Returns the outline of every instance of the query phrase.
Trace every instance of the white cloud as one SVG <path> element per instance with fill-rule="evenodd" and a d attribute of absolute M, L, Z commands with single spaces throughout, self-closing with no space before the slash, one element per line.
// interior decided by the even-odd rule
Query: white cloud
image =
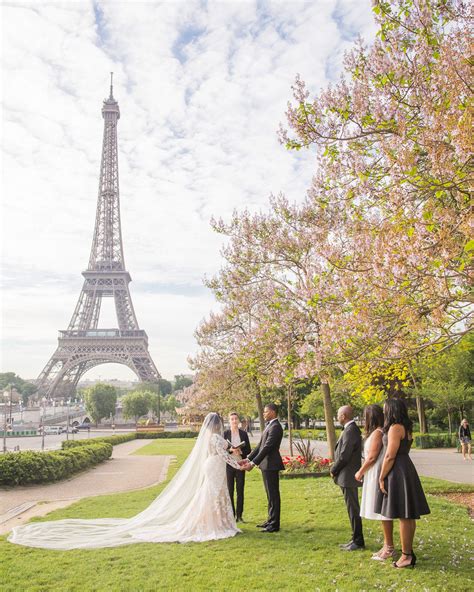
<path fill-rule="evenodd" d="M 82 284 L 80 273 L 87 265 L 94 224 L 102 134 L 101 101 L 108 93 L 108 72 L 115 71 L 114 93 L 120 105 L 119 140 L 122 225 L 127 266 L 133 278 L 131 290 L 140 325 L 148 332 L 151 352 L 160 371 L 167 377 L 186 370 L 186 357 L 194 350 L 193 331 L 201 317 L 212 308 L 212 296 L 201 286 L 201 278 L 218 270 L 221 238 L 210 231 L 209 217 L 228 217 L 234 208 L 264 209 L 269 193 L 283 191 L 291 200 L 302 200 L 313 172 L 312 153 L 289 153 L 277 143 L 276 131 L 286 109 L 295 75 L 299 72 L 314 92 L 340 75 L 342 55 L 357 34 L 370 38 L 374 32 L 369 0 L 329 0 L 270 2 L 243 1 L 109 2 L 3 3 L 3 119 L 2 186 L 3 340 L 1 370 L 11 370 L 29 378 L 37 375 L 55 348 L 56 331 L 67 326 Z M 89 375 L 104 375 L 101 368 L 91 371 Z M 117 378 L 129 373 L 116 367 Z"/>

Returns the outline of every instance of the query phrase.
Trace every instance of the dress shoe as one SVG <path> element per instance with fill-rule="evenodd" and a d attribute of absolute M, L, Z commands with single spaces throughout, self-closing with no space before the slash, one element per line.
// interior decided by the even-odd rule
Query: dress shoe
<path fill-rule="evenodd" d="M 352 540 L 346 543 L 338 545 L 340 549 L 344 549 L 348 547 L 353 544 L 353 541 Z"/>
<path fill-rule="evenodd" d="M 244 519 L 241 517 L 237 517 L 236 519 L 236 523 L 237 522 L 245 523 Z"/>
<path fill-rule="evenodd" d="M 256 525 L 257 528 L 266 528 L 268 525 L 267 521 L 266 523 L 265 521 L 264 523 Z"/>
<path fill-rule="evenodd" d="M 262 529 L 261 532 L 264 533 L 268 533 L 277 532 L 281 529 L 277 528 L 276 528 L 268 526 L 267 527 Z"/>
<path fill-rule="evenodd" d="M 351 544 L 345 547 L 341 547 L 341 550 L 344 551 L 351 551 L 364 550 L 365 548 L 365 546 L 363 545 L 359 545 L 353 542 Z"/>

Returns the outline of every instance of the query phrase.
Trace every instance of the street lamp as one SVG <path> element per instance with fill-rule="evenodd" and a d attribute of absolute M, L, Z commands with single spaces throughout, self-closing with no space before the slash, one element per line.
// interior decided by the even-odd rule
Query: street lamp
<path fill-rule="evenodd" d="M 68 398 L 66 402 L 67 408 L 67 415 L 66 434 L 66 439 L 69 440 L 69 430 L 70 414 L 69 416 L 70 410 L 70 404 L 71 400 L 69 399 Z"/>
<path fill-rule="evenodd" d="M 12 429 L 13 427 L 12 407 L 13 397 L 13 391 L 14 389 L 16 394 L 16 388 L 15 390 L 12 384 L 10 384 L 10 403 L 9 422 L 10 425 Z"/>
<path fill-rule="evenodd" d="M 42 436 L 42 444 L 41 448 L 42 452 L 44 450 L 45 440 L 45 428 L 44 423 L 45 409 L 46 397 L 42 397 L 41 401 L 42 403 L 41 412 L 41 416 Z"/>
<path fill-rule="evenodd" d="M 4 417 L 3 438 L 3 453 L 5 454 L 7 451 L 6 441 L 7 425 L 7 402 L 9 395 L 9 393 L 6 389 L 3 393 L 3 397 L 4 399 L 3 403 L 4 407 Z"/>

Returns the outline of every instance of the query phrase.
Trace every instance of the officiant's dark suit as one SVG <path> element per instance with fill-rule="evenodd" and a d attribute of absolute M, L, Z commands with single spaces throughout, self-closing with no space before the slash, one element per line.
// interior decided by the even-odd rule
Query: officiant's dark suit
<path fill-rule="evenodd" d="M 283 428 L 275 416 L 267 425 L 258 444 L 248 456 L 248 460 L 261 469 L 263 479 L 268 501 L 268 518 L 266 522 L 261 525 L 265 532 L 274 532 L 280 530 L 280 513 L 281 503 L 279 487 L 279 471 L 284 469 L 284 467 L 279 450 L 283 435 Z"/>
<path fill-rule="evenodd" d="M 354 475 L 361 467 L 362 442 L 360 429 L 351 418 L 344 422 L 344 428 L 342 433 L 336 444 L 335 448 L 334 463 L 331 469 L 331 475 L 333 476 L 335 483 L 341 487 L 344 497 L 352 529 L 352 541 L 340 547 L 350 551 L 364 547 L 364 541 L 358 494 L 358 488 L 362 486 L 362 483 L 356 480 Z M 338 419 L 343 423 L 339 417 L 340 410 L 338 413 Z"/>
<path fill-rule="evenodd" d="M 238 521 L 242 520 L 244 503 L 245 471 L 234 468 L 228 464 L 226 465 L 227 484 L 232 505 L 234 515 Z M 246 459 L 251 450 L 250 442 L 247 432 L 239 428 L 239 443 L 244 441 L 245 445 L 240 448 L 241 452 L 241 458 Z M 230 442 L 232 434 L 230 429 L 224 431 L 224 438 Z M 234 483 L 236 488 L 237 498 L 236 505 L 234 502 Z"/>

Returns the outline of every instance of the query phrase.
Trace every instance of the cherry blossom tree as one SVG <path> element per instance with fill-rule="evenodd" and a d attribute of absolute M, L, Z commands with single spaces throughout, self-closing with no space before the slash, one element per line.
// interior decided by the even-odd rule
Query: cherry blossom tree
<path fill-rule="evenodd" d="M 334 230 L 327 253 L 332 265 L 350 276 L 352 300 L 358 315 L 363 313 L 370 324 L 383 318 L 387 330 L 385 345 L 381 345 L 380 357 L 385 359 L 407 357 L 436 343 L 451 344 L 468 331 L 472 320 L 472 228 L 473 218 L 469 198 L 472 185 L 472 89 L 470 85 L 470 38 L 467 7 L 459 1 L 394 0 L 374 2 L 374 10 L 380 29 L 376 41 L 368 48 L 362 41 L 346 56 L 344 76 L 340 82 L 322 91 L 311 101 L 305 83 L 298 77 L 294 86 L 294 103 L 287 108 L 288 129 L 280 130 L 281 141 L 290 149 L 315 148 L 317 157 L 317 169 L 309 192 L 308 203 L 319 223 Z"/>

